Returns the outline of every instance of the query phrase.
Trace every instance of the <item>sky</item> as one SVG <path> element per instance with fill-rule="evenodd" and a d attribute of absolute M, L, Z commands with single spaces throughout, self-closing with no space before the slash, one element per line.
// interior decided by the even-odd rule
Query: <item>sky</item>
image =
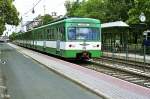
<path fill-rule="evenodd" d="M 32 21 L 33 19 L 39 15 L 44 15 L 44 5 L 45 7 L 45 14 L 51 14 L 52 12 L 56 12 L 58 16 L 61 15 L 65 15 L 66 11 L 64 4 L 66 0 L 41 0 L 40 3 L 38 3 L 38 5 L 34 8 L 35 12 L 33 15 L 31 8 L 32 10 L 33 6 L 33 5 L 37 4 L 37 2 L 40 0 L 15 0 L 13 4 L 14 4 L 16 8 L 19 13 L 19 17 L 21 17 L 22 15 L 23 20 L 23 24 L 24 24 L 28 21 Z M 18 28 L 14 27 L 8 25 L 6 26 L 7 30 L 2 34 L 5 35 L 8 31 L 8 35 L 9 35 L 13 32 L 15 31 L 16 32 L 20 31 L 20 26 L 16 27 Z M 71 0 L 69 1 L 73 1 L 75 0 Z"/>
<path fill-rule="evenodd" d="M 40 0 L 15 0 L 14 5 L 15 5 L 17 9 L 20 14 L 20 16 L 24 17 L 23 18 L 23 21 L 29 21 L 38 16 L 39 14 L 42 15 L 44 14 L 44 5 L 45 7 L 45 13 L 47 14 L 51 14 L 53 12 L 57 12 L 57 15 L 63 15 L 67 12 L 66 11 L 64 4 L 66 0 L 41 0 L 35 8 L 34 7 L 35 12 L 36 13 L 32 14 L 32 10 L 31 10 L 33 7 L 33 5 L 37 4 L 37 2 Z"/>
<path fill-rule="evenodd" d="M 14 4 L 16 8 L 19 13 L 19 17 L 21 18 L 22 16 L 23 20 L 23 24 L 24 24 L 28 21 L 31 21 L 39 15 L 44 15 L 44 5 L 45 7 L 45 14 L 52 14 L 52 12 L 56 12 L 58 17 L 60 15 L 65 15 L 66 13 L 66 9 L 64 5 L 64 4 L 66 0 L 41 0 L 41 1 L 39 0 L 16 0 L 12 3 Z M 18 27 L 6 25 L 6 29 L 7 27 L 6 31 L 4 31 L 3 35 L 4 35 L 8 33 L 9 36 L 12 32 L 19 32 L 21 28 L 21 25 L 17 26 Z M 37 2 L 38 4 L 34 9 L 35 11 L 34 15 L 32 12 L 33 6 L 37 4 Z M 77 1 L 75 0 L 68 0 L 71 1 Z M 41 2 L 38 3 L 38 2 L 39 1 Z M 83 0 L 78 0 L 81 1 Z"/>

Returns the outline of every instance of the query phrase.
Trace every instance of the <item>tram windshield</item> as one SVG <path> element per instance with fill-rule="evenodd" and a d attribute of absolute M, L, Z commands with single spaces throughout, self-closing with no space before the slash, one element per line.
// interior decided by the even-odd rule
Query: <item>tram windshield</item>
<path fill-rule="evenodd" d="M 74 28 L 76 27 L 70 27 L 72 28 L 68 28 L 68 40 L 99 40 L 100 36 L 99 38 L 100 31 L 99 28 L 90 28 L 86 27 L 80 28 L 82 27 L 78 27 Z"/>

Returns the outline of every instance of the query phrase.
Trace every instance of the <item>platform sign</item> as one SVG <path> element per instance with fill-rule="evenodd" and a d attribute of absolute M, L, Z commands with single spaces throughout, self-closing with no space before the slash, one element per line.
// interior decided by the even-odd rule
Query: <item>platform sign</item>
<path fill-rule="evenodd" d="M 146 46 L 150 46 L 150 35 L 149 37 L 150 31 L 148 31 L 150 30 L 146 31 L 143 33 L 144 37 L 143 45 L 144 44 Z"/>
<path fill-rule="evenodd" d="M 144 45 L 146 46 L 150 46 L 150 40 L 144 40 Z"/>

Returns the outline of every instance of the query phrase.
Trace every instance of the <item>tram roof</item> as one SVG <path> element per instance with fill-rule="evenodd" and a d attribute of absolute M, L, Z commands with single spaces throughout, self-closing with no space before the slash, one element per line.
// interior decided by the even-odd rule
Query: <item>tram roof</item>
<path fill-rule="evenodd" d="M 56 20 L 55 20 L 50 23 L 46 25 L 41 26 L 33 29 L 34 30 L 28 30 L 31 31 L 42 28 L 47 26 L 56 24 L 64 22 L 87 22 L 96 23 L 100 23 L 100 20 L 91 18 L 64 18 Z"/>
<path fill-rule="evenodd" d="M 89 22 L 96 23 L 100 23 L 100 20 L 91 18 L 68 18 L 64 20 L 67 22 Z"/>
<path fill-rule="evenodd" d="M 129 25 L 122 21 L 117 21 L 115 22 L 104 23 L 100 25 L 102 26 L 100 27 L 105 28 L 118 27 L 129 27 Z"/>

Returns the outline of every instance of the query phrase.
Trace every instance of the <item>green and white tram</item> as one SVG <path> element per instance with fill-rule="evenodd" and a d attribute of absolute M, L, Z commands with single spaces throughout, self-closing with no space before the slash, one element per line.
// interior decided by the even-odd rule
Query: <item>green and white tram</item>
<path fill-rule="evenodd" d="M 99 57 L 102 55 L 101 46 L 101 30 L 100 21 L 95 19 L 87 18 L 68 18 L 56 21 L 55 21 L 47 25 L 42 26 L 34 29 L 27 32 L 18 34 L 15 38 L 15 43 L 28 48 L 34 49 L 62 57 L 67 58 L 73 58 L 86 59 Z"/>

